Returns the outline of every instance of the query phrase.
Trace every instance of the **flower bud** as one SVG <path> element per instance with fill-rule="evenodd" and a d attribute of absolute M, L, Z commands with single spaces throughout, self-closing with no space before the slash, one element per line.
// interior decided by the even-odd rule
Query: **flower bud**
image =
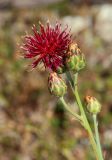
<path fill-rule="evenodd" d="M 58 76 L 56 72 L 51 72 L 53 73 L 50 73 L 48 80 L 48 87 L 50 91 L 50 93 L 56 96 L 61 97 L 66 93 L 67 87 L 64 81 L 61 77 Z"/>
<path fill-rule="evenodd" d="M 86 95 L 86 99 L 85 97 L 87 105 L 87 109 L 90 113 L 94 114 L 98 114 L 99 113 L 101 109 L 101 105 L 95 97 L 87 96 Z"/>
<path fill-rule="evenodd" d="M 70 43 L 69 49 L 67 54 L 66 63 L 68 69 L 74 71 L 74 72 L 78 72 L 79 71 L 85 67 L 85 59 L 84 54 L 82 54 L 80 49 L 79 49 L 77 44 L 76 43 L 72 43 L 71 45 Z"/>

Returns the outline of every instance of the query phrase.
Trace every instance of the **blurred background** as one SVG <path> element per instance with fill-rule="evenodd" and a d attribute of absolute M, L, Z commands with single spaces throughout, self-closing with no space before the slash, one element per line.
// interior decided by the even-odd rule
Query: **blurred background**
<path fill-rule="evenodd" d="M 49 94 L 47 86 L 47 73 L 37 68 L 33 72 L 28 72 L 28 66 L 29 62 L 20 58 L 20 51 L 18 44 L 22 43 L 21 36 L 25 35 L 25 31 L 31 32 L 32 23 L 38 25 L 39 19 L 44 25 L 48 19 L 53 25 L 58 20 L 64 25 L 68 24 L 75 39 L 85 54 L 87 61 L 87 67 L 80 73 L 79 84 L 79 88 L 82 100 L 87 95 L 92 95 L 98 98 L 102 105 L 102 110 L 99 116 L 99 120 L 100 124 L 99 127 L 104 154 L 106 155 L 106 160 L 112 160 L 112 7 L 111 0 L 35 0 L 0 0 L 0 160 L 94 160 L 93 154 L 88 140 L 87 134 L 81 126 L 74 120 L 72 116 L 65 112 L 62 105 L 57 101 L 59 100 Z M 67 100 L 74 108 L 77 112 L 77 105 L 73 104 L 74 100 L 73 96 L 70 91 L 66 97 Z"/>

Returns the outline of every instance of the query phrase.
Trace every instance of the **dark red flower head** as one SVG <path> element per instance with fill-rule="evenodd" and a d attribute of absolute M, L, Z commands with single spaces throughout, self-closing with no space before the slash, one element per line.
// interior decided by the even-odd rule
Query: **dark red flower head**
<path fill-rule="evenodd" d="M 55 70 L 63 65 L 66 55 L 67 50 L 69 45 L 71 41 L 71 36 L 67 28 L 67 26 L 63 31 L 61 28 L 61 24 L 57 23 L 56 23 L 55 27 L 52 27 L 48 22 L 45 28 L 41 23 L 39 23 L 40 29 L 40 31 L 38 32 L 35 25 L 32 27 L 33 33 L 33 35 L 27 35 L 26 34 L 24 43 L 21 48 L 23 49 L 24 53 L 24 58 L 33 58 L 34 60 L 32 64 L 32 67 L 35 68 L 39 63 L 43 62 L 44 66 L 49 69 L 51 70 Z"/>

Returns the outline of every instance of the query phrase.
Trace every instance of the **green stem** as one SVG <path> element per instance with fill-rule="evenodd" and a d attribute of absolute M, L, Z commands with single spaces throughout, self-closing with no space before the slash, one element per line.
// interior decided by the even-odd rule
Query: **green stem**
<path fill-rule="evenodd" d="M 72 78 L 71 74 L 68 70 L 68 72 L 66 72 L 66 75 L 69 81 L 71 87 L 74 86 L 74 82 Z M 73 89 L 73 88 L 72 87 L 72 89 Z"/>
<path fill-rule="evenodd" d="M 98 159 L 98 153 L 96 144 L 94 138 L 93 134 L 87 119 L 85 113 L 83 109 L 82 103 L 81 103 L 79 95 L 77 89 L 75 89 L 75 95 L 79 108 L 82 115 L 84 119 L 84 125 L 86 129 L 88 132 L 90 141 L 92 145 L 93 149 L 95 153 L 96 158 Z"/>
<path fill-rule="evenodd" d="M 97 115 L 95 113 L 93 116 L 94 125 L 95 133 L 96 141 L 98 148 L 100 156 L 100 159 L 103 160 L 102 150 L 101 147 L 99 135 L 98 128 Z"/>
<path fill-rule="evenodd" d="M 78 105 L 81 113 L 81 115 L 83 118 L 84 126 L 85 128 L 88 132 L 90 141 L 92 145 L 95 155 L 96 159 L 99 160 L 100 160 L 100 157 L 98 152 L 97 147 L 93 134 L 90 126 L 88 121 L 84 110 L 79 96 L 78 91 L 77 85 L 78 73 L 76 73 L 74 79 L 74 84 L 72 86 L 72 90 L 74 94 Z"/>
<path fill-rule="evenodd" d="M 68 105 L 66 103 L 63 97 L 61 97 L 60 100 L 67 111 L 74 116 L 77 120 L 82 121 L 81 116 L 80 116 L 72 111 Z"/>

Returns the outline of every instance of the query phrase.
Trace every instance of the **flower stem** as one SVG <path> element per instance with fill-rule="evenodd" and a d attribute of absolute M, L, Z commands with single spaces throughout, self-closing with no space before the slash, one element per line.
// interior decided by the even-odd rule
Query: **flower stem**
<path fill-rule="evenodd" d="M 99 135 L 98 128 L 97 115 L 95 113 L 93 116 L 94 126 L 95 132 L 96 142 L 97 144 L 100 157 L 101 160 L 103 160 L 102 150 L 101 147 Z"/>
<path fill-rule="evenodd" d="M 68 72 L 66 72 L 67 79 L 68 79 L 71 87 L 75 86 L 74 85 L 74 82 L 72 78 L 71 74 L 68 70 Z M 72 89 L 73 89 L 73 88 L 72 87 Z"/>
<path fill-rule="evenodd" d="M 92 145 L 95 155 L 95 156 L 97 160 L 103 160 L 101 159 L 100 158 L 97 148 L 97 145 L 94 138 L 92 131 L 86 116 L 85 112 L 83 108 L 83 106 L 80 99 L 78 92 L 77 82 L 78 80 L 78 73 L 76 73 L 74 77 L 74 81 L 73 82 L 75 83 L 69 83 L 74 85 L 71 85 L 73 93 L 74 94 L 78 105 L 81 113 L 82 118 L 83 116 L 83 121 L 85 129 L 88 131 L 90 141 Z M 70 79 L 69 80 L 73 78 L 71 76 Z M 72 75 L 68 75 L 70 76 Z"/>
<path fill-rule="evenodd" d="M 67 111 L 71 114 L 78 120 L 81 122 L 81 116 L 80 116 L 72 111 L 65 101 L 63 97 L 60 97 L 60 100 Z"/>

